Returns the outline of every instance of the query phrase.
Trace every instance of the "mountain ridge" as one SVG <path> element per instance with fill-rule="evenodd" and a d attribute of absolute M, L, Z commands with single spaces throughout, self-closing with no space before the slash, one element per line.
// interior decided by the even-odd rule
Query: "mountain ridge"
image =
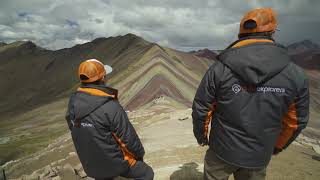
<path fill-rule="evenodd" d="M 4 74 L 10 74 L 9 78 L 0 78 L 0 83 L 5 84 L 5 87 L 0 92 L 8 95 L 1 98 L 2 102 L 9 102 L 9 107 L 8 103 L 2 104 L 0 103 L 1 108 L 0 113 L 4 111 L 11 111 L 11 109 L 18 109 L 20 108 L 19 104 L 27 103 L 27 106 L 31 106 L 41 104 L 43 102 L 37 102 L 38 100 L 46 103 L 60 96 L 67 89 L 71 89 L 78 83 L 76 75 L 77 67 L 82 60 L 94 58 L 99 59 L 105 63 L 112 65 L 122 56 L 130 51 L 139 51 L 150 43 L 132 35 L 127 35 L 125 36 L 118 36 L 114 38 L 98 38 L 91 42 L 86 43 L 82 45 L 77 45 L 72 48 L 67 48 L 55 51 L 47 50 L 37 47 L 33 42 L 22 42 L 12 43 L 0 48 L 0 56 L 1 72 Z M 18 84 L 22 87 L 24 87 L 27 94 L 22 96 L 18 91 Z M 127 60 L 138 57 L 133 57 L 122 57 Z M 12 99 L 11 104 L 8 100 Z M 20 103 L 15 105 L 15 102 L 19 102 Z M 54 84 L 60 85 L 56 87 Z"/>
<path fill-rule="evenodd" d="M 312 41 L 307 39 L 308 40 L 305 40 L 293 43 L 287 46 L 290 54 L 290 52 L 298 53 L 305 50 L 310 50 L 319 49 L 320 47 L 320 45 L 319 45 L 316 43 Z"/>
<path fill-rule="evenodd" d="M 213 51 L 215 50 L 211 50 L 206 48 L 204 49 L 203 49 L 191 51 L 188 53 L 191 53 L 197 56 L 206 58 L 214 60 L 216 60 L 216 57 L 219 55 L 215 52 Z"/>
<path fill-rule="evenodd" d="M 195 51 L 187 53 L 168 48 L 163 47 L 157 44 L 146 41 L 142 38 L 133 34 L 127 34 L 123 36 L 97 38 L 90 42 L 76 45 L 70 48 L 66 48 L 54 51 L 44 49 L 29 41 L 21 41 L 5 44 L 0 47 L 0 63 L 2 67 L 0 69 L 3 74 L 10 74 L 10 77 L 6 79 L 0 78 L 0 83 L 7 85 L 0 92 L 9 95 L 5 98 L 1 98 L 2 102 L 5 102 L 12 97 L 14 101 L 23 103 L 26 102 L 28 106 L 33 107 L 33 104 L 37 105 L 43 103 L 49 102 L 55 98 L 63 97 L 67 97 L 68 92 L 74 90 L 77 83 L 77 79 L 75 75 L 77 65 L 83 60 L 91 58 L 96 58 L 101 60 L 105 63 L 115 67 L 110 79 L 116 75 L 125 78 L 120 74 L 126 74 L 121 71 L 129 72 L 133 68 L 139 68 L 133 65 L 136 60 L 143 58 L 153 59 L 155 55 L 145 56 L 153 49 L 157 49 L 153 53 L 165 59 L 172 59 L 167 62 L 179 62 L 181 65 L 186 63 L 185 59 L 193 59 L 193 61 L 198 58 L 202 59 L 212 60 L 216 60 L 217 53 L 212 50 L 207 49 Z M 301 53 L 292 53 L 293 61 L 300 66 L 306 69 L 320 69 L 319 59 L 320 57 L 320 47 L 308 39 L 288 46 L 289 52 L 292 52 L 295 48 L 304 47 L 296 50 Z M 0 103 L 0 114 L 4 112 L 10 112 L 12 108 L 19 109 L 19 104 L 10 103 Z M 23 87 L 27 87 L 25 91 L 33 91 L 33 93 L 22 97 L 17 91 L 18 85 L 14 85 L 11 81 L 19 83 Z M 198 68 L 195 66 L 189 66 L 191 62 L 184 71 L 188 71 L 188 68 Z M 60 86 L 53 86 L 52 83 L 58 84 L 61 82 Z M 18 67 L 18 72 L 14 71 L 14 66 Z M 110 86 L 117 83 L 111 80 Z M 188 78 L 193 82 L 192 77 Z M 182 76 L 187 76 L 187 72 Z M 40 98 L 40 103 L 36 102 Z M 70 91 L 65 92 L 66 88 Z M 47 81 L 52 82 L 51 85 Z M 36 86 L 44 86 L 41 88 Z M 44 96 L 48 93 L 48 97 Z M 52 73 L 52 76 L 47 75 Z M 25 72 L 32 72 L 23 74 Z"/>

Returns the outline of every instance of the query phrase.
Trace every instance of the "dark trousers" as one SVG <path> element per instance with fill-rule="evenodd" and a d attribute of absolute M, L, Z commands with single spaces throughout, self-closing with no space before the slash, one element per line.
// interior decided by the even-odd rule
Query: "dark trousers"
<path fill-rule="evenodd" d="M 119 175 L 122 177 L 137 180 L 153 180 L 154 174 L 153 170 L 149 165 L 142 161 L 137 161 L 135 165 L 131 167 L 130 167 L 129 171 L 125 174 Z M 106 179 L 95 179 L 98 180 L 115 180 L 118 178 L 108 178 Z M 121 179 L 120 177 L 119 179 Z"/>
<path fill-rule="evenodd" d="M 229 164 L 219 159 L 213 151 L 209 149 L 206 153 L 205 157 L 204 166 L 204 179 L 207 180 L 228 180 L 229 176 L 233 174 L 235 180 L 265 180 L 266 174 L 266 168 L 257 169 L 253 169 L 243 168 L 232 165 Z"/>

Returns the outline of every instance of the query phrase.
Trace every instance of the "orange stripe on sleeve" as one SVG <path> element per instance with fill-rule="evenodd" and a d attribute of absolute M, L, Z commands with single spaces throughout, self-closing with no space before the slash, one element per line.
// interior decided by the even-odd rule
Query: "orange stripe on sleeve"
<path fill-rule="evenodd" d="M 209 125 L 212 119 L 213 113 L 215 111 L 216 107 L 216 103 L 213 103 L 212 106 L 212 108 L 207 114 L 204 125 L 204 137 L 207 138 L 208 138 Z"/>
<path fill-rule="evenodd" d="M 208 112 L 205 120 L 204 127 L 204 137 L 207 138 L 209 129 L 209 125 L 212 119 L 212 112 L 213 114 L 212 110 Z"/>
<path fill-rule="evenodd" d="M 127 149 L 126 145 L 122 142 L 120 138 L 117 137 L 115 133 L 112 133 L 112 135 L 120 147 L 121 150 L 123 154 L 125 161 L 126 159 L 131 167 L 135 165 L 136 164 L 136 160 L 134 155 Z"/>
<path fill-rule="evenodd" d="M 291 104 L 287 113 L 283 118 L 282 121 L 282 131 L 281 131 L 277 141 L 276 146 L 278 148 L 282 148 L 286 145 L 289 140 L 293 135 L 296 130 L 298 129 L 298 125 L 297 114 L 295 103 L 294 103 L 292 104 Z"/>

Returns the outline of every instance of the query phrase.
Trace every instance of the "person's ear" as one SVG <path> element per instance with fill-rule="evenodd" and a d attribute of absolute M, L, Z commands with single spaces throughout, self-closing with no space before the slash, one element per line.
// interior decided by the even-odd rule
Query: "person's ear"
<path fill-rule="evenodd" d="M 275 34 L 276 32 L 275 31 L 271 33 L 271 38 L 274 39 L 275 39 Z"/>
<path fill-rule="evenodd" d="M 103 83 L 105 83 L 107 82 L 107 79 L 106 74 L 105 77 L 104 75 L 102 79 Z"/>

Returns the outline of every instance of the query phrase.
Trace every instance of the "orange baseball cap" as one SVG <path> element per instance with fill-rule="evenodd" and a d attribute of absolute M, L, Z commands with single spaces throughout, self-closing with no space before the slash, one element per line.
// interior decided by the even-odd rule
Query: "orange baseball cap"
<path fill-rule="evenodd" d="M 240 27 L 239 34 L 257 33 L 262 32 L 273 32 L 276 30 L 277 24 L 276 15 L 274 11 L 270 8 L 258 8 L 250 11 L 245 14 L 240 23 Z"/>
<path fill-rule="evenodd" d="M 90 59 L 81 63 L 78 70 L 78 76 L 81 82 L 86 83 L 94 82 L 101 79 L 107 74 L 111 73 L 112 71 L 112 67 L 108 65 L 104 65 L 103 63 L 98 60 L 94 59 Z"/>

